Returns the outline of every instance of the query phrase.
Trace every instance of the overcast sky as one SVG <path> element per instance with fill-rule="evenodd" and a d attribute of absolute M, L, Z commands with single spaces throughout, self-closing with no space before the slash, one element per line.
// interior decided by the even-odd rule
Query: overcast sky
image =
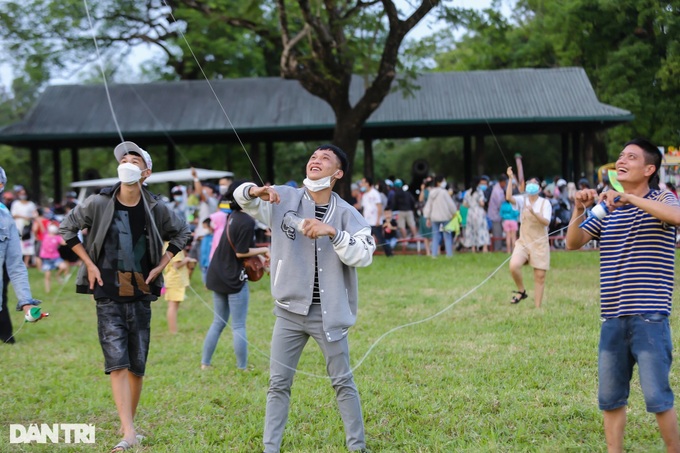
<path fill-rule="evenodd" d="M 454 5 L 462 7 L 480 9 L 488 8 L 491 4 L 491 0 L 455 0 Z M 433 31 L 431 30 L 432 24 L 425 18 L 408 36 L 408 38 L 413 38 L 419 35 L 428 35 Z M 0 64 L 0 84 L 9 86 L 13 78 L 12 67 L 6 64 Z M 148 58 L 152 51 L 152 47 L 149 45 L 145 46 L 138 46 L 138 50 L 134 52 L 131 58 L 133 63 L 142 61 Z M 418 4 L 415 0 L 395 0 L 404 11 L 408 11 L 408 5 Z M 51 82 L 57 84 L 78 83 L 77 76 L 69 79 L 56 79 Z M 509 10 L 512 0 L 503 0 L 504 9 L 509 9 L 505 14 L 509 14 Z"/>

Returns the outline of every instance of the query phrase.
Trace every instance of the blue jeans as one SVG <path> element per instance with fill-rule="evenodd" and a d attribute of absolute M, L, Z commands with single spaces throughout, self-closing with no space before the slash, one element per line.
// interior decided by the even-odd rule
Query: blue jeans
<path fill-rule="evenodd" d="M 245 282 L 240 292 L 228 295 L 222 293 L 214 292 L 214 319 L 211 325 L 204 341 L 202 358 L 201 363 L 204 365 L 210 365 L 212 356 L 215 350 L 219 338 L 229 319 L 230 313 L 232 317 L 231 327 L 233 336 L 233 344 L 234 350 L 237 360 L 237 367 L 240 369 L 245 369 L 247 365 L 247 355 L 248 357 L 246 330 L 246 319 L 248 310 L 249 296 L 248 282 Z"/>
<path fill-rule="evenodd" d="M 656 313 L 604 319 L 602 323 L 599 348 L 599 392 L 598 397 L 600 410 L 613 410 L 627 405 L 633 368 L 637 362 L 640 381 L 648 412 L 660 413 L 673 408 L 674 396 L 669 383 L 669 376 L 672 359 L 672 350 L 671 335 L 668 316 Z"/>
<path fill-rule="evenodd" d="M 445 246 L 446 254 L 449 258 L 453 255 L 452 240 L 452 235 L 450 231 L 443 230 L 443 226 L 449 222 L 441 222 L 431 221 L 432 229 L 432 256 L 434 257 L 438 256 L 440 245 L 441 236 L 443 233 Z"/>

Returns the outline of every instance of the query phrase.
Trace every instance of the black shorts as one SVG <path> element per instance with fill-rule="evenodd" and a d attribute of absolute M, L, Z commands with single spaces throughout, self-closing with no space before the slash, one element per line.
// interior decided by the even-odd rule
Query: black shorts
<path fill-rule="evenodd" d="M 126 369 L 138 376 L 144 376 L 149 347 L 150 335 L 151 308 L 149 301 L 142 301 L 126 303 L 122 303 L 107 299 L 96 300 L 99 340 L 104 355 L 105 363 L 105 374 L 121 369 Z"/>

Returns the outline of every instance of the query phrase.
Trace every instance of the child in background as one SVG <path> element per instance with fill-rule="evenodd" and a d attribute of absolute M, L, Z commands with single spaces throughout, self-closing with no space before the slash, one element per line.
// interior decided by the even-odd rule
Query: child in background
<path fill-rule="evenodd" d="M 502 221 L 502 227 L 505 234 L 506 244 L 506 249 L 509 254 L 512 254 L 515 244 L 517 238 L 519 211 L 513 208 L 512 204 L 505 200 L 500 207 L 500 214 Z"/>
<path fill-rule="evenodd" d="M 196 262 L 195 258 L 190 258 L 185 255 L 184 251 L 179 251 L 171 260 L 165 268 L 163 272 L 165 284 L 165 299 L 168 303 L 167 314 L 167 320 L 170 333 L 177 334 L 177 316 L 179 305 L 185 298 L 186 287 L 190 285 L 189 270 L 187 266 Z M 164 249 L 164 253 L 168 246 L 166 242 Z"/>
<path fill-rule="evenodd" d="M 396 220 L 392 216 L 392 210 L 385 210 L 384 214 L 383 231 L 383 235 L 385 240 L 390 247 L 394 250 L 398 241 L 397 236 L 398 226 Z"/>
<path fill-rule="evenodd" d="M 49 293 L 51 289 L 51 271 L 58 270 L 57 276 L 58 280 L 68 272 L 68 264 L 60 257 L 59 250 L 60 245 L 65 245 L 65 241 L 59 234 L 59 227 L 54 224 L 49 224 L 47 230 L 42 239 L 39 256 L 42 262 L 41 269 L 45 274 L 44 284 L 46 293 Z"/>
<path fill-rule="evenodd" d="M 40 252 L 40 248 L 42 244 L 44 238 L 47 233 L 47 229 L 51 221 L 44 214 L 44 208 L 39 208 L 35 211 L 37 211 L 37 215 L 33 222 L 32 226 L 32 230 L 35 237 L 36 266 L 42 269 L 42 261 Z"/>
<path fill-rule="evenodd" d="M 203 221 L 203 225 L 207 233 L 203 237 L 200 247 L 200 262 L 201 272 L 204 285 L 207 272 L 208 267 L 210 262 L 212 245 L 213 244 L 214 230 L 211 223 L 211 218 L 209 217 Z"/>

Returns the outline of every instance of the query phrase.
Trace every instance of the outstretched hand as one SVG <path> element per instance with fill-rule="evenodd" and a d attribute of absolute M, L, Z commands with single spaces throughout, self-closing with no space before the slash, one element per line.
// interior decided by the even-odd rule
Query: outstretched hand
<path fill-rule="evenodd" d="M 252 197 L 256 197 L 261 199 L 264 201 L 268 201 L 272 203 L 278 204 L 280 201 L 280 197 L 277 191 L 273 187 L 269 186 L 264 186 L 260 187 L 256 186 L 251 186 L 249 190 L 249 195 Z"/>

